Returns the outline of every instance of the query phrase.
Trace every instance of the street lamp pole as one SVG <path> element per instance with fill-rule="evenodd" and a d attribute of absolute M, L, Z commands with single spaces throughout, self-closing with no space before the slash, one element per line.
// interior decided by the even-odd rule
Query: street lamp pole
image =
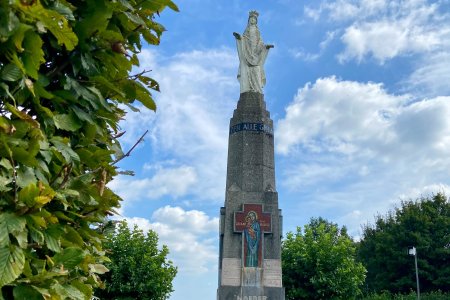
<path fill-rule="evenodd" d="M 408 253 L 409 255 L 413 255 L 415 259 L 415 264 L 416 276 L 417 294 L 417 299 L 420 300 L 420 290 L 419 279 L 418 272 L 417 255 L 417 249 L 413 246 L 408 248 Z"/>
<path fill-rule="evenodd" d="M 420 300 L 420 293 L 419 278 L 418 273 L 417 256 L 417 249 L 415 252 L 414 258 L 415 256 L 415 262 L 416 276 L 417 292 L 417 299 Z"/>

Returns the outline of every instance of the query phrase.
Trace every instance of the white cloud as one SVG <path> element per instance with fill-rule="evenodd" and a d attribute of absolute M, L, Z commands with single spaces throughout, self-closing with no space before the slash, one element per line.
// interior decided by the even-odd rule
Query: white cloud
<path fill-rule="evenodd" d="M 226 167 L 227 143 L 226 137 L 228 132 L 229 113 L 224 115 L 224 111 L 232 112 L 240 95 L 232 91 L 238 91 L 238 83 L 236 79 L 238 64 L 237 56 L 233 50 L 227 48 L 210 50 L 183 52 L 170 57 L 166 57 L 153 51 L 144 49 L 141 54 L 141 69 L 153 69 L 151 75 L 158 80 L 161 88 L 161 94 L 155 94 L 157 109 L 157 113 L 149 112 L 144 110 L 140 113 L 130 113 L 127 117 L 127 121 L 122 124 L 123 129 L 127 131 L 126 144 L 134 142 L 145 128 L 150 129 L 150 143 L 143 146 L 151 148 L 153 162 L 146 162 L 145 167 L 148 171 L 149 165 L 156 165 L 160 157 L 165 160 L 169 156 L 173 165 L 189 166 L 189 174 L 185 168 L 182 174 L 171 173 L 166 175 L 159 173 L 161 187 L 157 188 L 154 197 L 159 197 L 174 192 L 174 196 L 189 194 L 195 195 L 197 199 L 222 200 L 225 181 Z M 135 181 L 136 186 L 140 182 L 142 186 L 148 184 L 148 180 Z M 176 178 L 180 176 L 191 179 L 184 183 Z M 178 181 L 181 187 L 170 184 Z M 191 178 L 205 178 L 199 182 Z M 156 178 L 151 180 L 151 184 L 156 185 Z M 134 195 L 145 191 L 137 189 Z M 169 184 L 163 184 L 163 180 L 168 180 Z"/>
<path fill-rule="evenodd" d="M 278 121 L 277 132 L 277 151 L 286 155 L 297 147 L 303 147 L 313 152 L 321 153 L 328 152 L 346 155 L 391 160 L 406 156 L 423 159 L 420 163 L 437 160 L 445 162 L 446 153 L 450 145 L 450 97 L 438 97 L 414 102 L 410 95 L 392 95 L 386 92 L 381 84 L 369 83 L 361 83 L 350 81 L 341 81 L 333 77 L 317 79 L 315 84 L 308 83 L 299 91 L 294 100 L 286 109 L 286 117 Z"/>
<path fill-rule="evenodd" d="M 322 18 L 335 22 L 344 28 L 341 40 L 345 47 L 344 51 L 337 56 L 340 62 L 344 62 L 355 59 L 360 62 L 367 57 L 372 57 L 381 64 L 398 56 L 417 54 L 429 54 L 438 51 L 448 51 L 447 42 L 450 28 L 449 15 L 441 12 L 441 8 L 446 4 L 440 2 L 430 3 L 425 0 L 404 1 L 396 0 L 392 1 L 378 0 L 339 0 L 335 1 L 322 1 L 317 8 L 305 7 L 305 15 L 316 21 Z"/>
<path fill-rule="evenodd" d="M 326 9 L 330 14 L 330 18 L 333 20 L 344 20 L 346 19 L 355 17 L 360 11 L 359 7 L 355 4 L 349 1 L 340 0 L 335 2 L 324 3 L 322 9 Z"/>
<path fill-rule="evenodd" d="M 201 211 L 195 210 L 186 211 L 179 207 L 166 206 L 159 209 L 153 213 L 152 219 L 160 223 L 166 223 L 170 222 L 171 225 L 180 228 L 190 228 L 192 232 L 199 233 L 209 232 L 213 231 L 213 232 L 217 231 L 218 225 L 218 218 L 209 218 L 205 213 Z"/>
<path fill-rule="evenodd" d="M 178 167 L 170 168 L 158 168 L 151 178 L 146 178 L 134 179 L 133 177 L 123 176 L 116 177 L 109 185 L 109 187 L 124 199 L 130 201 L 150 199 L 155 199 L 166 196 L 174 198 L 180 197 L 188 194 L 193 185 L 197 183 L 197 175 L 194 168 L 190 166 L 183 165 Z"/>
<path fill-rule="evenodd" d="M 376 22 L 368 22 L 360 24 L 356 23 L 347 28 L 341 38 L 346 48 L 338 57 L 341 62 L 355 58 L 360 61 L 366 56 L 370 55 L 383 64 L 387 60 L 404 54 L 428 52 L 438 47 L 440 43 L 440 38 L 437 32 L 427 30 L 422 26 L 414 24 L 415 20 L 406 19 L 397 21 L 389 20 L 384 20 Z"/>
<path fill-rule="evenodd" d="M 277 138 L 277 150 L 281 153 L 288 153 L 293 146 L 301 144 L 305 147 L 319 151 L 336 151 L 344 153 L 353 153 L 359 149 L 359 144 L 365 141 L 374 139 L 385 142 L 393 138 L 392 133 L 386 130 L 391 126 L 391 120 L 397 113 L 402 104 L 408 101 L 409 97 L 390 95 L 384 91 L 381 84 L 369 83 L 365 84 L 351 81 L 339 81 L 334 76 L 317 80 L 313 86 L 309 83 L 299 90 L 293 101 L 286 109 L 286 117 L 279 120 L 276 134 Z"/>
<path fill-rule="evenodd" d="M 450 95 L 450 86 L 449 82 L 450 76 L 450 52 L 442 51 L 425 56 L 420 59 L 417 67 L 404 83 L 405 90 L 413 91 L 416 93 L 432 97 L 442 95 Z M 447 39 L 449 48 L 450 50 L 450 37 Z"/>
<path fill-rule="evenodd" d="M 170 252 L 169 257 L 178 268 L 179 272 L 177 276 L 182 277 L 206 272 L 215 270 L 215 266 L 218 250 L 216 246 L 217 242 L 218 228 L 218 218 L 210 218 L 204 212 L 196 210 L 186 211 L 179 207 L 166 206 L 156 210 L 152 215 L 150 219 L 136 217 L 130 218 L 125 218 L 131 227 L 134 223 L 146 232 L 150 229 L 158 233 L 160 245 L 167 245 Z"/>
<path fill-rule="evenodd" d="M 429 197 L 437 193 L 442 193 L 448 196 L 450 196 L 450 185 L 449 185 L 441 183 L 437 184 L 427 185 L 420 188 L 414 188 L 407 192 L 409 193 L 402 193 L 398 195 L 399 199 L 406 200 L 404 201 L 418 199 L 422 197 Z"/>
<path fill-rule="evenodd" d="M 299 90 L 292 103 L 287 106 L 285 118 L 279 120 L 275 131 L 277 152 L 281 155 L 281 173 L 279 186 L 283 187 L 288 193 L 301 193 L 301 204 L 297 209 L 303 212 L 305 205 L 310 210 L 326 215 L 331 211 L 334 219 L 340 224 L 347 224 L 352 235 L 358 235 L 358 225 L 372 219 L 377 212 L 384 213 L 406 197 L 414 198 L 434 192 L 444 191 L 448 193 L 450 161 L 447 156 L 450 144 L 450 97 L 438 97 L 420 100 L 413 99 L 411 95 L 394 95 L 387 92 L 381 84 L 337 80 L 336 77 L 320 78 L 313 84 L 309 83 Z"/>

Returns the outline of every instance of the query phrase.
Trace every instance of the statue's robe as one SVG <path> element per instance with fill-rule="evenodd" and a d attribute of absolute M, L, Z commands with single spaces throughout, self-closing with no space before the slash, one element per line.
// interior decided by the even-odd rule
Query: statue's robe
<path fill-rule="evenodd" d="M 249 26 L 249 27 L 240 39 L 236 39 L 239 58 L 240 62 L 238 75 L 238 79 L 240 83 L 240 94 L 249 91 L 263 93 L 262 89 L 266 82 L 265 72 L 263 67 L 269 50 L 266 47 L 261 39 L 259 31 L 256 26 Z"/>

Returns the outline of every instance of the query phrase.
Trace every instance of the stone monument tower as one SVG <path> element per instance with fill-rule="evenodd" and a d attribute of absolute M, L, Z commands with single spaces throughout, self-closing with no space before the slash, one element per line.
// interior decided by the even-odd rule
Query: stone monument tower
<path fill-rule="evenodd" d="M 285 299 L 282 285 L 281 254 L 282 216 L 278 206 L 278 195 L 276 191 L 274 168 L 274 141 L 273 122 L 266 108 L 262 89 L 265 83 L 264 62 L 272 45 L 264 45 L 257 24 L 258 13 L 252 10 L 249 14 L 248 24 L 243 35 L 234 32 L 240 63 L 238 77 L 240 84 L 240 98 L 230 123 L 225 205 L 220 211 L 220 239 L 218 300 L 274 300 Z"/>

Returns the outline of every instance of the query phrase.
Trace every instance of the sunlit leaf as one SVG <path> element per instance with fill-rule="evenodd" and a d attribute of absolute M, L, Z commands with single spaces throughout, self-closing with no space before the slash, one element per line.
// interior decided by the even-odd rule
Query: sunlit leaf
<path fill-rule="evenodd" d="M 23 12 L 31 17 L 39 20 L 43 25 L 46 28 L 55 36 L 57 40 L 60 45 L 65 45 L 66 49 L 70 51 L 74 49 L 78 42 L 78 38 L 77 37 L 69 26 L 67 19 L 62 15 L 56 11 L 50 9 L 46 9 L 38 2 L 33 5 L 25 6 L 20 6 Z"/>
<path fill-rule="evenodd" d="M 91 271 L 98 274 L 103 274 L 109 271 L 110 270 L 103 265 L 101 264 L 90 264 L 89 266 Z"/>

